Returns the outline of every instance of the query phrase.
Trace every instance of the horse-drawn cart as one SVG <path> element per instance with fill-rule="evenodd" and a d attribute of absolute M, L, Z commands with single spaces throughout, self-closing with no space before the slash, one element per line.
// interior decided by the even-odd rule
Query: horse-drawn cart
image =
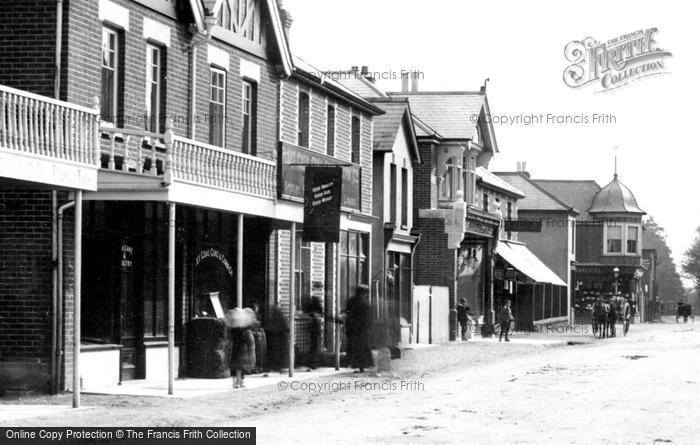
<path fill-rule="evenodd" d="M 612 337 L 616 337 L 616 325 L 619 321 L 622 325 L 623 335 L 626 336 L 629 330 L 632 315 L 632 308 L 626 297 L 619 295 L 612 295 L 605 300 L 600 296 L 592 307 L 592 327 L 594 335 L 600 338 Z"/>

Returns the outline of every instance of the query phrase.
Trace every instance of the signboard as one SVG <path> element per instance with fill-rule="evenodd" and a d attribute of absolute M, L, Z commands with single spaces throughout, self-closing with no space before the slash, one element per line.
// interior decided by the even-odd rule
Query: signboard
<path fill-rule="evenodd" d="M 541 232 L 542 224 L 541 219 L 509 219 L 504 221 L 504 231 L 509 232 Z"/>
<path fill-rule="evenodd" d="M 335 243 L 339 242 L 340 224 L 340 208 L 342 191 L 343 173 L 342 167 L 325 167 L 307 166 L 305 170 L 304 203 L 304 227 L 302 240 L 312 242 L 330 242 Z"/>
<path fill-rule="evenodd" d="M 326 165 L 330 166 L 342 164 L 340 160 L 294 145 L 280 142 L 278 150 L 278 193 L 280 198 L 303 203 L 304 195 L 304 186 L 305 168 L 309 165 Z M 361 199 L 361 167 L 357 165 L 344 166 L 342 168 L 342 184 L 341 207 L 350 211 L 360 211 Z"/>

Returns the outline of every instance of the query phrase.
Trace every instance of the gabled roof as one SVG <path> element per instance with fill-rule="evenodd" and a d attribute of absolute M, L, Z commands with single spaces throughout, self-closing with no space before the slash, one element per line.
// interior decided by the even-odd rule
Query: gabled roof
<path fill-rule="evenodd" d="M 477 120 L 471 116 L 479 116 L 484 108 L 485 100 L 485 95 L 479 92 L 392 92 L 387 94 L 393 97 L 407 97 L 410 102 L 412 111 L 422 121 L 434 129 L 447 139 L 474 139 L 476 134 Z"/>
<path fill-rule="evenodd" d="M 266 6 L 268 12 L 273 31 L 274 40 L 277 46 L 283 71 L 286 76 L 292 75 L 294 65 L 289 45 L 284 30 L 278 4 L 275 0 L 261 0 Z M 206 32 L 206 26 L 205 17 L 210 16 L 217 17 L 221 10 L 224 0 L 189 0 L 200 32 Z"/>
<path fill-rule="evenodd" d="M 600 191 L 601 187 L 593 180 L 535 180 L 533 181 L 562 200 L 570 204 L 580 212 L 578 219 L 589 219 L 588 209 L 590 206 L 594 196 Z"/>
<path fill-rule="evenodd" d="M 513 196 L 520 198 L 524 198 L 525 194 L 508 182 L 500 178 L 483 167 L 477 167 L 475 172 L 478 179 L 483 183 Z"/>
<path fill-rule="evenodd" d="M 595 195 L 588 210 L 589 213 L 617 213 L 646 214 L 638 205 L 636 199 L 631 191 L 623 184 L 619 180 L 617 174 L 615 174 L 613 180 Z"/>
<path fill-rule="evenodd" d="M 414 129 L 414 125 L 408 100 L 399 98 L 375 98 L 368 100 L 378 106 L 386 113 L 373 119 L 374 150 L 382 152 L 391 152 L 393 148 L 398 132 L 403 128 L 407 131 L 409 148 L 414 162 L 420 162 L 420 157 Z"/>
<path fill-rule="evenodd" d="M 415 125 L 416 136 L 434 137 L 440 139 L 444 138 L 439 133 L 428 125 L 423 122 L 419 117 L 413 114 L 412 118 Z"/>
<path fill-rule="evenodd" d="M 506 181 L 521 191 L 526 196 L 518 202 L 518 206 L 519 210 L 552 211 L 563 211 L 575 214 L 579 214 L 578 210 L 552 193 L 529 178 L 528 174 L 524 172 L 494 172 L 494 174 Z"/>

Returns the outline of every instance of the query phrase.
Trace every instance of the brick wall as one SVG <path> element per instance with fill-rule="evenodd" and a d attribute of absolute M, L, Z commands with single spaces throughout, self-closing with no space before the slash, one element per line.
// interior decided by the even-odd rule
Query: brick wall
<path fill-rule="evenodd" d="M 419 148 L 422 163 L 414 165 L 414 207 L 420 209 L 437 208 L 438 194 L 437 187 L 432 181 L 432 177 L 437 174 L 436 166 L 437 158 L 435 149 L 433 144 L 421 142 Z M 418 218 L 418 212 L 414 212 L 414 219 Z"/>
<path fill-rule="evenodd" d="M 0 32 L 2 36 L 0 40 L 0 84 L 44 95 L 53 97 L 54 93 L 53 80 L 54 73 L 56 36 L 56 2 L 43 0 L 4 1 L 0 13 Z"/>
<path fill-rule="evenodd" d="M 450 301 L 454 301 L 456 281 L 456 249 L 447 249 L 448 236 L 445 232 L 445 221 L 441 218 L 418 218 L 417 225 L 421 232 L 421 240 L 416 249 L 414 267 L 415 285 L 447 286 L 450 291 Z"/>
<path fill-rule="evenodd" d="M 358 115 L 361 119 L 361 131 L 360 164 L 362 169 L 361 207 L 362 213 L 371 214 L 372 210 L 372 178 L 373 128 L 371 116 L 353 109 L 349 106 L 292 79 L 282 80 L 280 87 L 281 106 L 280 121 L 280 140 L 290 144 L 297 144 L 298 92 L 307 92 L 310 97 L 310 137 L 309 150 L 323 154 L 327 153 L 326 127 L 327 123 L 327 105 L 336 105 L 336 140 L 334 157 L 345 162 L 350 162 L 351 156 L 351 118 Z"/>
<path fill-rule="evenodd" d="M 36 389 L 48 390 L 51 345 L 52 289 L 51 192 L 47 190 L 36 190 L 5 188 L 0 191 L 0 288 L 0 387 L 16 387 L 19 382 Z M 65 279 L 65 308 L 70 314 L 66 321 L 66 332 L 72 331 L 72 264 L 73 228 L 72 219 L 69 211 L 64 226 L 64 256 L 67 260 Z M 59 205 L 67 201 L 64 193 L 59 193 Z M 66 345 L 72 340 L 66 337 Z"/>

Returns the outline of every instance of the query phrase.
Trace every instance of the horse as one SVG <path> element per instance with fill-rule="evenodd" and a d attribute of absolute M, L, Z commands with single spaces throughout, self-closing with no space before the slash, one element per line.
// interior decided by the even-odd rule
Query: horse
<path fill-rule="evenodd" d="M 618 317 L 619 309 L 619 302 L 616 298 L 612 298 L 608 304 L 609 307 L 607 323 L 608 333 L 608 337 L 616 337 L 616 325 Z"/>
<path fill-rule="evenodd" d="M 592 311 L 592 319 L 593 333 L 601 338 L 605 338 L 607 335 L 607 328 L 609 316 L 610 309 L 610 305 L 606 303 L 601 300 L 599 300 L 594 303 Z"/>

